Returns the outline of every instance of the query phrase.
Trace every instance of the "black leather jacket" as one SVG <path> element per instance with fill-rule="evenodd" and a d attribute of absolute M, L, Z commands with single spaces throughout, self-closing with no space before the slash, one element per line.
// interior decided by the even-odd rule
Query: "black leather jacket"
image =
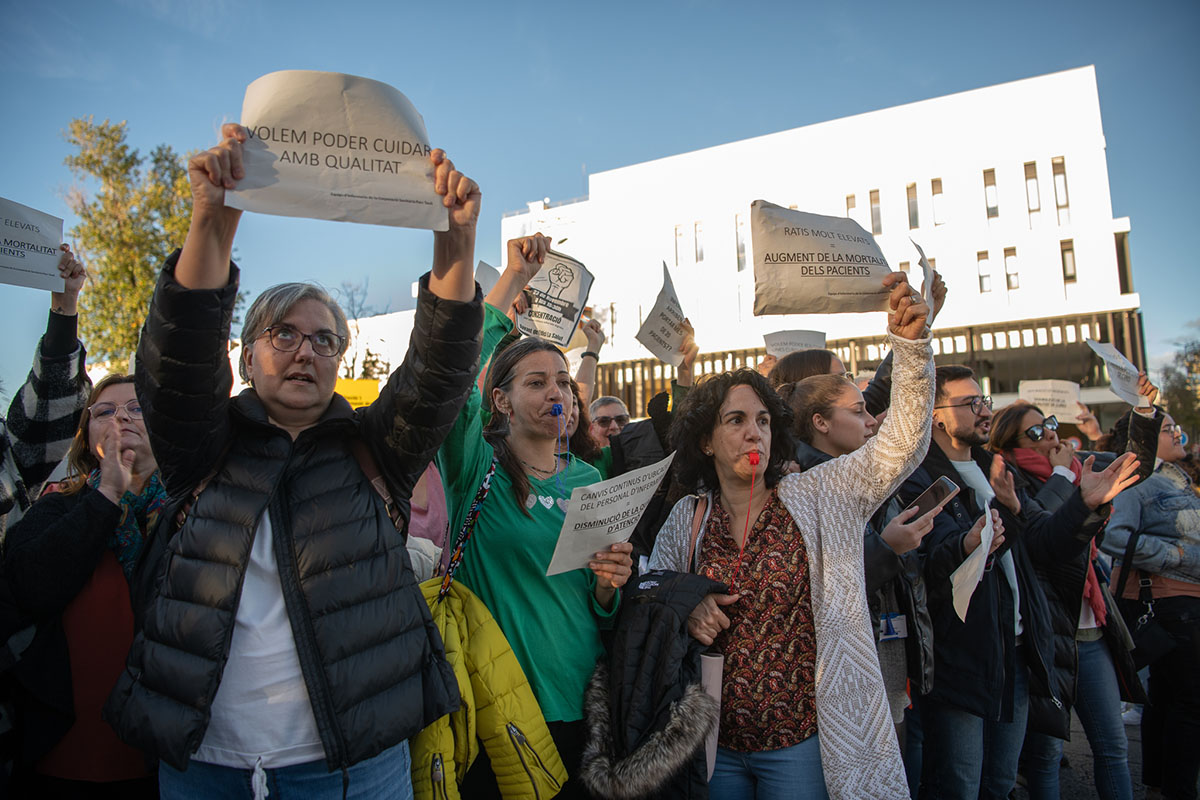
<path fill-rule="evenodd" d="M 130 652 L 127 668 L 109 700 L 105 715 L 124 739 L 181 770 L 201 743 L 228 655 L 245 572 L 261 514 L 269 513 L 280 581 L 304 679 L 329 769 L 344 769 L 406 739 L 458 705 L 457 684 L 411 568 L 402 533 L 395 528 L 347 444 L 358 436 L 367 443 L 407 521 L 410 491 L 457 416 L 471 385 L 480 351 L 481 299 L 466 304 L 439 299 L 422 286 L 408 353 L 374 404 L 356 412 L 337 394 L 320 420 L 294 438 L 271 423 L 252 388 L 230 400 L 231 375 L 226 346 L 237 287 L 236 266 L 226 288 L 187 291 L 172 278 L 177 251 L 161 274 L 139 346 L 135 381 L 154 452 L 170 496 L 183 499 L 216 470 L 179 531 L 173 532 L 175 514 L 165 515 L 137 578 L 146 590 L 143 623 Z"/>

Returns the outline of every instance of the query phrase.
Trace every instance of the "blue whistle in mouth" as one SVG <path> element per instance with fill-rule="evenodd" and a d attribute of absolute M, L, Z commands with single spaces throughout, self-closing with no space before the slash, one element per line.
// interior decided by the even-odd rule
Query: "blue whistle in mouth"
<path fill-rule="evenodd" d="M 556 403 L 552 405 L 551 412 L 551 416 L 561 416 L 563 413 L 563 408 L 562 404 Z"/>

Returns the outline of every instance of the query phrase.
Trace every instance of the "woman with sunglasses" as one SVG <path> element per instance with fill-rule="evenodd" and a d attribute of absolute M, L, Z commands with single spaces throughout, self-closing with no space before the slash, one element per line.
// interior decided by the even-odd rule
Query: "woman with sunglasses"
<path fill-rule="evenodd" d="M 1059 797 L 1059 770 L 1063 740 L 1043 731 L 1069 732 L 1072 705 L 1082 721 L 1093 755 L 1096 789 L 1102 800 L 1127 800 L 1132 797 L 1127 744 L 1121 713 L 1121 701 L 1145 702 L 1129 650 L 1130 636 L 1107 588 L 1105 572 L 1095 563 L 1097 548 L 1095 541 L 1074 558 L 1051 564 L 1034 561 L 1034 570 L 1048 600 L 1055 641 L 1054 699 L 1031 694 L 1023 764 L 1030 794 L 1034 800 L 1054 800 Z M 1057 417 L 1045 417 L 1037 406 L 1019 402 L 994 414 L 988 449 L 1003 456 L 1027 492 L 1030 503 L 1053 513 L 1068 500 L 1079 484 L 1084 466 L 1071 445 L 1059 441 Z M 1152 446 L 1158 422 L 1152 414 L 1138 417 L 1135 452 L 1143 465 L 1153 462 L 1145 450 Z M 1139 389 L 1153 400 L 1158 391 L 1142 373 Z M 1117 454 L 1094 452 L 1097 464 L 1108 465 Z"/>
<path fill-rule="evenodd" d="M 1156 469 L 1147 480 L 1118 497 L 1101 548 L 1121 563 L 1113 571 L 1114 592 L 1126 610 L 1126 620 L 1148 615 L 1170 638 L 1161 656 L 1149 662 L 1149 700 L 1142 717 L 1143 784 L 1161 789 L 1163 798 L 1196 798 L 1200 762 L 1196 750 L 1200 735 L 1200 520 L 1200 498 L 1189 475 L 1177 465 L 1185 456 L 1181 428 L 1169 414 L 1162 414 L 1163 423 L 1156 440 Z M 1113 447 L 1121 447 L 1134 436 L 1135 415 L 1128 414 L 1113 427 Z"/>
<path fill-rule="evenodd" d="M 153 527 L 166 501 L 131 376 L 116 375 L 103 378 L 92 391 L 68 453 L 68 477 L 41 498 L 8 533 L 3 565 L 5 580 L 18 607 L 38 623 L 38 635 L 13 671 L 21 691 L 23 774 L 14 793 L 19 796 L 107 797 L 112 793 L 132 798 L 157 797 L 157 783 L 141 752 L 121 742 L 99 715 L 109 691 L 123 669 L 134 628 L 130 581 L 148 531 Z"/>

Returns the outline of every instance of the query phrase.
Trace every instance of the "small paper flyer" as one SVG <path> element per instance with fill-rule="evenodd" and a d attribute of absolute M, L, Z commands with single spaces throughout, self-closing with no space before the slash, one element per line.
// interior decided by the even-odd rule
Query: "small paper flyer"
<path fill-rule="evenodd" d="M 1080 396 L 1080 384 L 1063 380 L 1030 380 L 1019 382 L 1018 393 L 1019 398 L 1037 406 L 1045 416 L 1055 416 L 1060 422 L 1074 423 L 1078 421 Z"/>
<path fill-rule="evenodd" d="M 526 287 L 532 303 L 527 312 L 517 317 L 516 324 L 522 334 L 545 338 L 561 347 L 567 347 L 583 313 L 594 278 L 582 263 L 571 257 L 549 250 L 541 269 Z"/>
<path fill-rule="evenodd" d="M 549 576 L 588 566 L 595 553 L 607 550 L 615 543 L 627 541 L 675 456 L 673 452 L 663 460 L 605 481 L 573 489 L 568 504 L 564 523 L 546 575 Z"/>
<path fill-rule="evenodd" d="M 1149 406 L 1148 398 L 1138 394 L 1138 369 L 1110 343 L 1086 339 L 1087 344 L 1106 364 L 1112 390 L 1118 397 L 1136 407 L 1144 408 Z"/>
<path fill-rule="evenodd" d="M 663 265 L 663 285 L 653 306 L 635 337 L 638 341 L 660 360 L 678 368 L 683 359 L 682 346 L 687 335 L 683 326 L 685 317 L 666 264 L 664 260 Z"/>
<path fill-rule="evenodd" d="M 767 353 L 780 358 L 790 353 L 805 350 L 826 348 L 826 334 L 820 331 L 800 330 L 784 330 L 763 335 Z"/>

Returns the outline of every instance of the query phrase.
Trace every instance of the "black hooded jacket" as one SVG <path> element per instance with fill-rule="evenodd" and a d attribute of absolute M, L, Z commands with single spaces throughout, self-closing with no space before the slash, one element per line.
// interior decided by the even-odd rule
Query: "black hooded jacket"
<path fill-rule="evenodd" d="M 703 800 L 708 797 L 704 741 L 717 721 L 720 703 L 700 689 L 700 657 L 705 646 L 688 634 L 687 617 L 708 594 L 726 592 L 728 587 L 700 575 L 651 570 L 626 587 L 619 618 L 609 649 L 609 657 L 598 664 L 584 700 L 588 734 L 580 771 L 583 781 L 597 797 L 630 800 L 637 798 Z"/>

